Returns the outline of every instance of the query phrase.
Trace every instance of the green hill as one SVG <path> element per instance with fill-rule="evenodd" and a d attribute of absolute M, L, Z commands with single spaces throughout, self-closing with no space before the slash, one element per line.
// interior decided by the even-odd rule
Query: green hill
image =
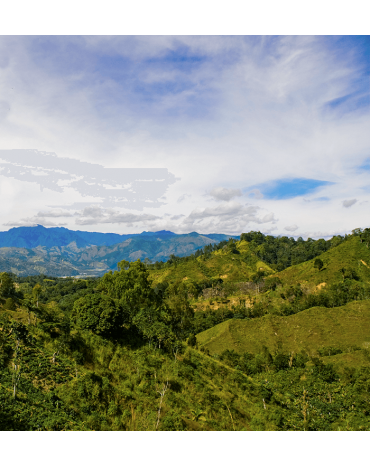
<path fill-rule="evenodd" d="M 263 270 L 268 273 L 274 273 L 273 269 L 268 265 L 259 259 L 254 253 L 250 251 L 247 241 L 239 241 L 235 243 L 235 249 L 231 249 L 227 246 L 206 256 L 201 256 L 188 260 L 181 260 L 177 263 L 171 264 L 159 270 L 151 270 L 150 277 L 155 285 L 165 281 L 171 282 L 170 283 L 183 280 L 187 280 L 195 282 L 200 282 L 221 278 L 224 283 L 244 282 L 249 280 L 252 274 L 259 270 Z"/>
<path fill-rule="evenodd" d="M 319 271 L 314 265 L 315 259 L 310 260 L 300 264 L 292 266 L 276 274 L 284 284 L 291 285 L 299 283 L 308 283 L 314 285 L 318 285 L 322 283 L 327 283 L 341 281 L 343 280 L 343 274 L 354 271 L 362 281 L 370 282 L 370 250 L 364 242 L 363 244 L 357 235 L 317 257 L 323 261 L 324 267 Z"/>
<path fill-rule="evenodd" d="M 212 353 L 220 354 L 224 351 L 232 349 L 240 353 L 244 352 L 259 353 L 264 345 L 272 352 L 279 348 L 283 351 L 296 353 L 304 349 L 310 354 L 315 354 L 322 347 L 335 347 L 343 350 L 351 346 L 366 347 L 370 342 L 370 301 L 358 301 L 336 308 L 324 308 L 318 307 L 306 310 L 290 316 L 279 316 L 267 315 L 258 319 L 248 320 L 231 319 L 197 335 L 198 344 Z"/>
<path fill-rule="evenodd" d="M 186 258 L 171 257 L 168 263 L 120 262 L 117 272 L 105 274 L 102 278 L 79 280 L 36 276 L 20 278 L 1 273 L 0 294 L 0 429 L 5 430 L 127 430 L 370 430 L 370 321 L 369 250 L 356 236 L 339 239 L 336 244 L 317 242 L 313 252 L 308 239 L 304 254 L 312 259 L 276 273 L 284 263 L 284 247 L 290 248 L 285 263 L 294 261 L 294 248 L 299 251 L 302 241 L 266 237 L 262 245 L 257 245 L 258 233 L 252 241 L 231 241 L 209 247 Z M 318 255 L 322 261 L 320 270 L 313 264 Z M 261 260 L 262 254 L 267 258 L 271 267 Z M 212 300 L 217 303 L 217 309 L 209 306 Z M 321 246 L 327 251 L 319 255 Z"/>

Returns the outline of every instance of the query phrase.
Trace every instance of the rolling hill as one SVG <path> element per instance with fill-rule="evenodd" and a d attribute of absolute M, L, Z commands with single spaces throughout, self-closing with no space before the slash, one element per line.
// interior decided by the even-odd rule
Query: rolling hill
<path fill-rule="evenodd" d="M 345 349 L 352 346 L 367 348 L 370 344 L 370 301 L 356 301 L 342 307 L 328 308 L 315 307 L 290 316 L 279 316 L 267 315 L 257 319 L 247 320 L 231 319 L 197 335 L 197 339 L 200 345 L 213 353 L 220 354 L 227 349 L 232 349 L 239 353 L 244 352 L 259 353 L 264 345 L 272 352 L 278 349 L 288 352 L 298 352 L 304 349 L 310 354 L 315 354 L 319 348 L 330 346 Z"/>
<path fill-rule="evenodd" d="M 326 283 L 343 280 L 343 275 L 350 271 L 355 271 L 358 276 L 365 281 L 370 281 L 370 249 L 362 242 L 358 236 L 354 236 L 343 243 L 318 256 L 323 262 L 324 266 L 320 271 L 314 267 L 315 258 L 297 265 L 292 266 L 276 274 L 284 284 L 290 285 L 294 285 L 298 283 L 308 283 L 316 286 L 322 283 Z M 342 269 L 345 269 L 343 273 Z"/>
<path fill-rule="evenodd" d="M 95 270 L 114 264 L 123 256 L 132 259 L 148 252 L 156 257 L 166 251 L 172 253 L 168 262 L 149 264 L 134 261 L 102 279 L 47 278 L 42 276 L 20 277 L 14 285 L 10 276 L 3 274 L 0 289 L 0 402 L 2 410 L 0 425 L 1 430 L 222 430 L 277 430 L 281 431 L 370 430 L 370 282 L 367 268 L 369 252 L 356 235 L 349 236 L 321 254 L 308 252 L 310 259 L 281 271 L 276 261 L 263 261 L 251 241 L 228 241 L 216 247 L 208 246 L 188 257 L 179 257 L 179 251 L 194 250 L 212 238 L 194 233 L 165 239 L 150 235 L 147 241 L 137 237 L 111 246 L 103 245 L 79 248 L 75 242 L 61 247 L 6 248 L 20 255 L 27 251 L 30 268 L 57 259 L 63 254 L 66 264 L 95 265 Z M 204 291 L 214 291 L 218 286 L 224 295 L 212 309 Z M 314 266 L 314 254 L 323 260 L 321 270 Z M 232 304 L 232 296 L 239 298 L 239 304 Z"/>
<path fill-rule="evenodd" d="M 173 282 L 184 280 L 197 282 L 221 279 L 224 283 L 232 283 L 245 282 L 249 280 L 252 274 L 259 270 L 263 270 L 268 273 L 274 272 L 269 265 L 258 259 L 255 254 L 249 251 L 248 243 L 245 241 L 237 241 L 235 252 L 226 246 L 219 250 L 213 252 L 206 257 L 201 256 L 188 261 L 180 261 L 164 268 L 159 270 L 151 270 L 151 278 L 154 284 L 160 283 L 164 281 Z"/>

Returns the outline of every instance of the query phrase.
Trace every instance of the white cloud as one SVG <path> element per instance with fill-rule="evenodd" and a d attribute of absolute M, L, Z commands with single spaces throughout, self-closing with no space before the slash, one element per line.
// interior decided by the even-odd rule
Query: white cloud
<path fill-rule="evenodd" d="M 248 192 L 248 197 L 251 197 L 257 199 L 262 199 L 264 197 L 260 190 L 258 189 L 254 189 Z"/>
<path fill-rule="evenodd" d="M 352 199 L 350 200 L 344 200 L 342 204 L 343 204 L 343 207 L 348 208 L 355 204 L 357 201 L 357 199 Z"/>
<path fill-rule="evenodd" d="M 214 207 L 196 208 L 183 220 L 182 225 L 186 226 L 190 229 L 202 229 L 202 231 L 213 232 L 219 231 L 231 234 L 239 234 L 244 231 L 249 227 L 250 223 L 262 224 L 269 223 L 275 223 L 276 219 L 273 213 L 268 213 L 261 217 L 257 215 L 261 210 L 258 206 L 250 205 L 242 205 L 234 201 L 221 204 Z"/>
<path fill-rule="evenodd" d="M 183 194 L 177 199 L 177 203 L 180 203 L 187 199 L 190 199 L 191 197 L 191 195 L 187 194 Z"/>
<path fill-rule="evenodd" d="M 49 221 L 42 217 L 28 217 L 30 218 L 25 218 L 18 221 L 14 221 L 12 222 L 10 221 L 4 224 L 6 226 L 13 227 L 30 226 L 34 226 L 41 225 L 47 227 L 56 227 L 65 226 L 68 224 L 66 223 L 57 223 Z"/>
<path fill-rule="evenodd" d="M 255 214 L 260 209 L 256 206 L 248 205 L 250 206 L 244 206 L 236 202 L 230 202 L 221 204 L 215 207 L 197 208 L 192 211 L 188 216 L 186 220 L 187 223 L 191 223 L 195 220 L 202 220 L 211 217 L 215 217 L 219 218 L 228 219 L 234 218 L 237 216 L 246 216 L 255 218 Z"/>
<path fill-rule="evenodd" d="M 291 232 L 293 232 L 297 230 L 298 228 L 298 226 L 294 224 L 295 225 L 292 225 L 284 227 L 285 230 Z"/>
<path fill-rule="evenodd" d="M 229 201 L 235 197 L 239 197 L 243 195 L 240 189 L 229 189 L 221 187 L 211 189 L 210 194 L 211 196 L 218 200 L 225 201 Z"/>
<path fill-rule="evenodd" d="M 90 206 L 77 213 L 76 225 L 88 225 L 111 224 L 127 224 L 132 226 L 133 224 L 150 222 L 159 218 L 160 217 L 149 214 L 136 214 L 129 212 L 122 212 L 112 209 L 105 209 L 98 206 Z"/>
<path fill-rule="evenodd" d="M 369 172 L 357 170 L 370 150 L 370 115 L 366 106 L 344 111 L 341 102 L 352 102 L 356 93 L 361 96 L 361 89 L 354 89 L 354 84 L 363 82 L 362 57 L 355 45 L 346 49 L 337 38 L 313 36 L 243 37 L 172 36 L 67 37 L 0 37 L 0 43 L 1 86 L 0 97 L 1 149 L 37 149 L 80 163 L 94 164 L 96 179 L 73 171 L 65 173 L 53 171 L 57 184 L 47 169 L 30 156 L 25 179 L 19 165 L 5 166 L 0 174 L 0 215 L 5 225 L 25 219 L 57 218 L 57 209 L 70 210 L 73 216 L 64 216 L 68 226 L 73 228 L 75 219 L 93 230 L 122 232 L 122 224 L 126 231 L 166 227 L 180 233 L 202 228 L 235 233 L 255 225 L 262 229 L 273 223 L 277 235 L 285 232 L 284 226 L 298 223 L 301 232 L 328 232 L 328 221 L 332 231 L 347 232 L 356 227 L 365 227 L 367 202 L 370 198 L 368 183 Z M 296 199 L 282 201 L 266 199 L 261 192 L 249 188 L 278 179 L 301 177 L 336 182 L 319 194 L 329 199 L 321 203 L 308 195 L 306 204 Z M 163 169 L 177 177 L 176 181 L 157 191 L 157 181 L 134 177 L 138 184 L 105 182 L 103 173 L 116 174 L 135 167 Z M 234 203 L 239 187 L 256 210 L 248 211 Z M 353 210 L 348 208 L 343 216 L 343 200 L 361 199 Z M 133 218 L 129 218 L 117 203 L 130 201 Z M 74 216 L 90 204 L 97 205 L 103 210 Z M 272 211 L 274 215 L 270 223 L 264 220 Z M 220 201 L 219 210 L 215 210 L 214 200 Z M 230 210 L 222 205 L 227 201 L 231 204 Z M 214 192 L 213 198 L 203 195 Z M 134 203 L 140 198 L 141 207 Z M 49 176 L 38 176 L 41 171 Z"/>
<path fill-rule="evenodd" d="M 74 215 L 67 211 L 57 210 L 51 210 L 53 211 L 42 212 L 38 212 L 35 217 L 46 218 L 52 218 L 67 217 L 71 217 Z"/>

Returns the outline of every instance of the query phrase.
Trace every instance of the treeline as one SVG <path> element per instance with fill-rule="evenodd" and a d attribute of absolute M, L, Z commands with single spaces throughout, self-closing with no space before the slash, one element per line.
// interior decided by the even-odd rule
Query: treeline
<path fill-rule="evenodd" d="M 311 238 L 305 240 L 300 236 L 296 241 L 293 237 L 264 235 L 263 233 L 253 231 L 241 234 L 240 239 L 249 242 L 250 250 L 256 254 L 258 258 L 268 264 L 277 271 L 281 271 L 288 267 L 310 260 L 316 257 L 332 248 L 341 244 L 354 236 L 359 236 L 362 241 L 369 247 L 370 239 L 370 228 L 361 229 L 357 228 L 352 231 L 352 234 L 343 236 L 337 235 L 328 240 L 322 239 L 315 240 Z"/>
<path fill-rule="evenodd" d="M 259 231 L 251 231 L 248 233 L 241 233 L 240 240 L 248 241 L 250 250 L 253 253 L 262 261 L 266 263 L 277 271 L 281 271 L 288 267 L 310 260 L 335 247 L 354 236 L 360 236 L 361 242 L 365 242 L 367 246 L 370 244 L 370 228 L 363 229 L 357 228 L 349 235 L 337 235 L 328 240 L 322 239 L 315 240 L 311 238 L 304 240 L 301 236 L 297 239 L 292 237 L 265 235 Z M 176 256 L 172 254 L 167 261 L 157 261 L 153 263 L 146 259 L 146 264 L 149 269 L 154 270 L 162 269 L 174 265 L 193 261 L 200 257 L 205 260 L 209 258 L 213 252 L 222 249 L 226 249 L 235 254 L 239 253 L 236 246 L 236 241 L 233 237 L 216 244 L 207 245 L 190 255 L 182 257 Z"/>
<path fill-rule="evenodd" d="M 170 351 L 176 351 L 182 341 L 188 337 L 192 330 L 192 323 L 194 312 L 190 305 L 186 286 L 180 283 L 170 285 L 166 284 L 153 288 L 149 279 L 149 272 L 146 266 L 139 260 L 135 262 L 122 261 L 118 265 L 119 271 L 106 274 L 100 279 L 81 280 L 42 278 L 44 277 L 22 279 L 16 284 L 8 273 L 1 274 L 0 297 L 3 308 L 13 311 L 18 307 L 27 311 L 30 321 L 37 318 L 43 327 L 55 327 L 58 319 L 64 324 L 59 328 L 73 328 L 89 331 L 108 339 L 122 339 L 138 338 L 154 346 L 166 348 Z"/>
<path fill-rule="evenodd" d="M 311 238 L 304 240 L 300 236 L 296 241 L 293 237 L 281 236 L 276 237 L 269 235 L 265 235 L 260 232 L 252 232 L 241 234 L 241 240 L 249 241 L 249 246 L 251 251 L 256 254 L 258 258 L 268 264 L 277 271 L 281 271 L 290 266 L 299 264 L 312 259 L 345 241 L 349 236 L 342 236 L 338 235 L 329 240 L 321 239 L 315 240 Z"/>

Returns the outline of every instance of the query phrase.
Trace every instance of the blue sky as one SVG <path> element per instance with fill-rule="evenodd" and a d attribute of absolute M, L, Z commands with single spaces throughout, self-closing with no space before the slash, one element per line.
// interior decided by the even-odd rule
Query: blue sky
<path fill-rule="evenodd" d="M 167 229 L 180 233 L 193 231 L 237 234 L 250 230 L 307 236 L 328 236 L 369 225 L 370 95 L 370 36 L 226 36 L 0 36 L 1 85 L 0 90 L 0 194 L 5 201 L 0 208 L 3 229 L 26 224 L 60 225 L 97 231 L 124 232 Z M 29 154 L 28 181 L 22 178 L 14 160 L 1 159 L 1 150 L 36 150 L 44 153 L 44 159 Z M 90 180 L 73 167 L 75 162 L 92 164 L 94 170 L 120 169 L 122 184 L 113 176 Z M 159 181 L 140 180 L 139 169 L 165 169 L 168 184 L 159 188 Z M 64 166 L 71 159 L 68 175 L 56 176 L 58 161 L 52 174 L 48 164 L 58 158 Z M 39 188 L 48 184 L 41 177 L 55 181 L 59 189 Z M 129 182 L 124 169 L 134 169 L 135 176 Z"/>
<path fill-rule="evenodd" d="M 327 181 L 301 178 L 294 179 L 287 179 L 275 180 L 259 185 L 255 186 L 245 191 L 253 193 L 255 198 L 255 193 L 252 192 L 257 189 L 258 189 L 264 198 L 278 200 L 295 198 L 301 196 L 310 195 L 318 191 L 320 187 L 329 185 L 333 183 Z"/>

